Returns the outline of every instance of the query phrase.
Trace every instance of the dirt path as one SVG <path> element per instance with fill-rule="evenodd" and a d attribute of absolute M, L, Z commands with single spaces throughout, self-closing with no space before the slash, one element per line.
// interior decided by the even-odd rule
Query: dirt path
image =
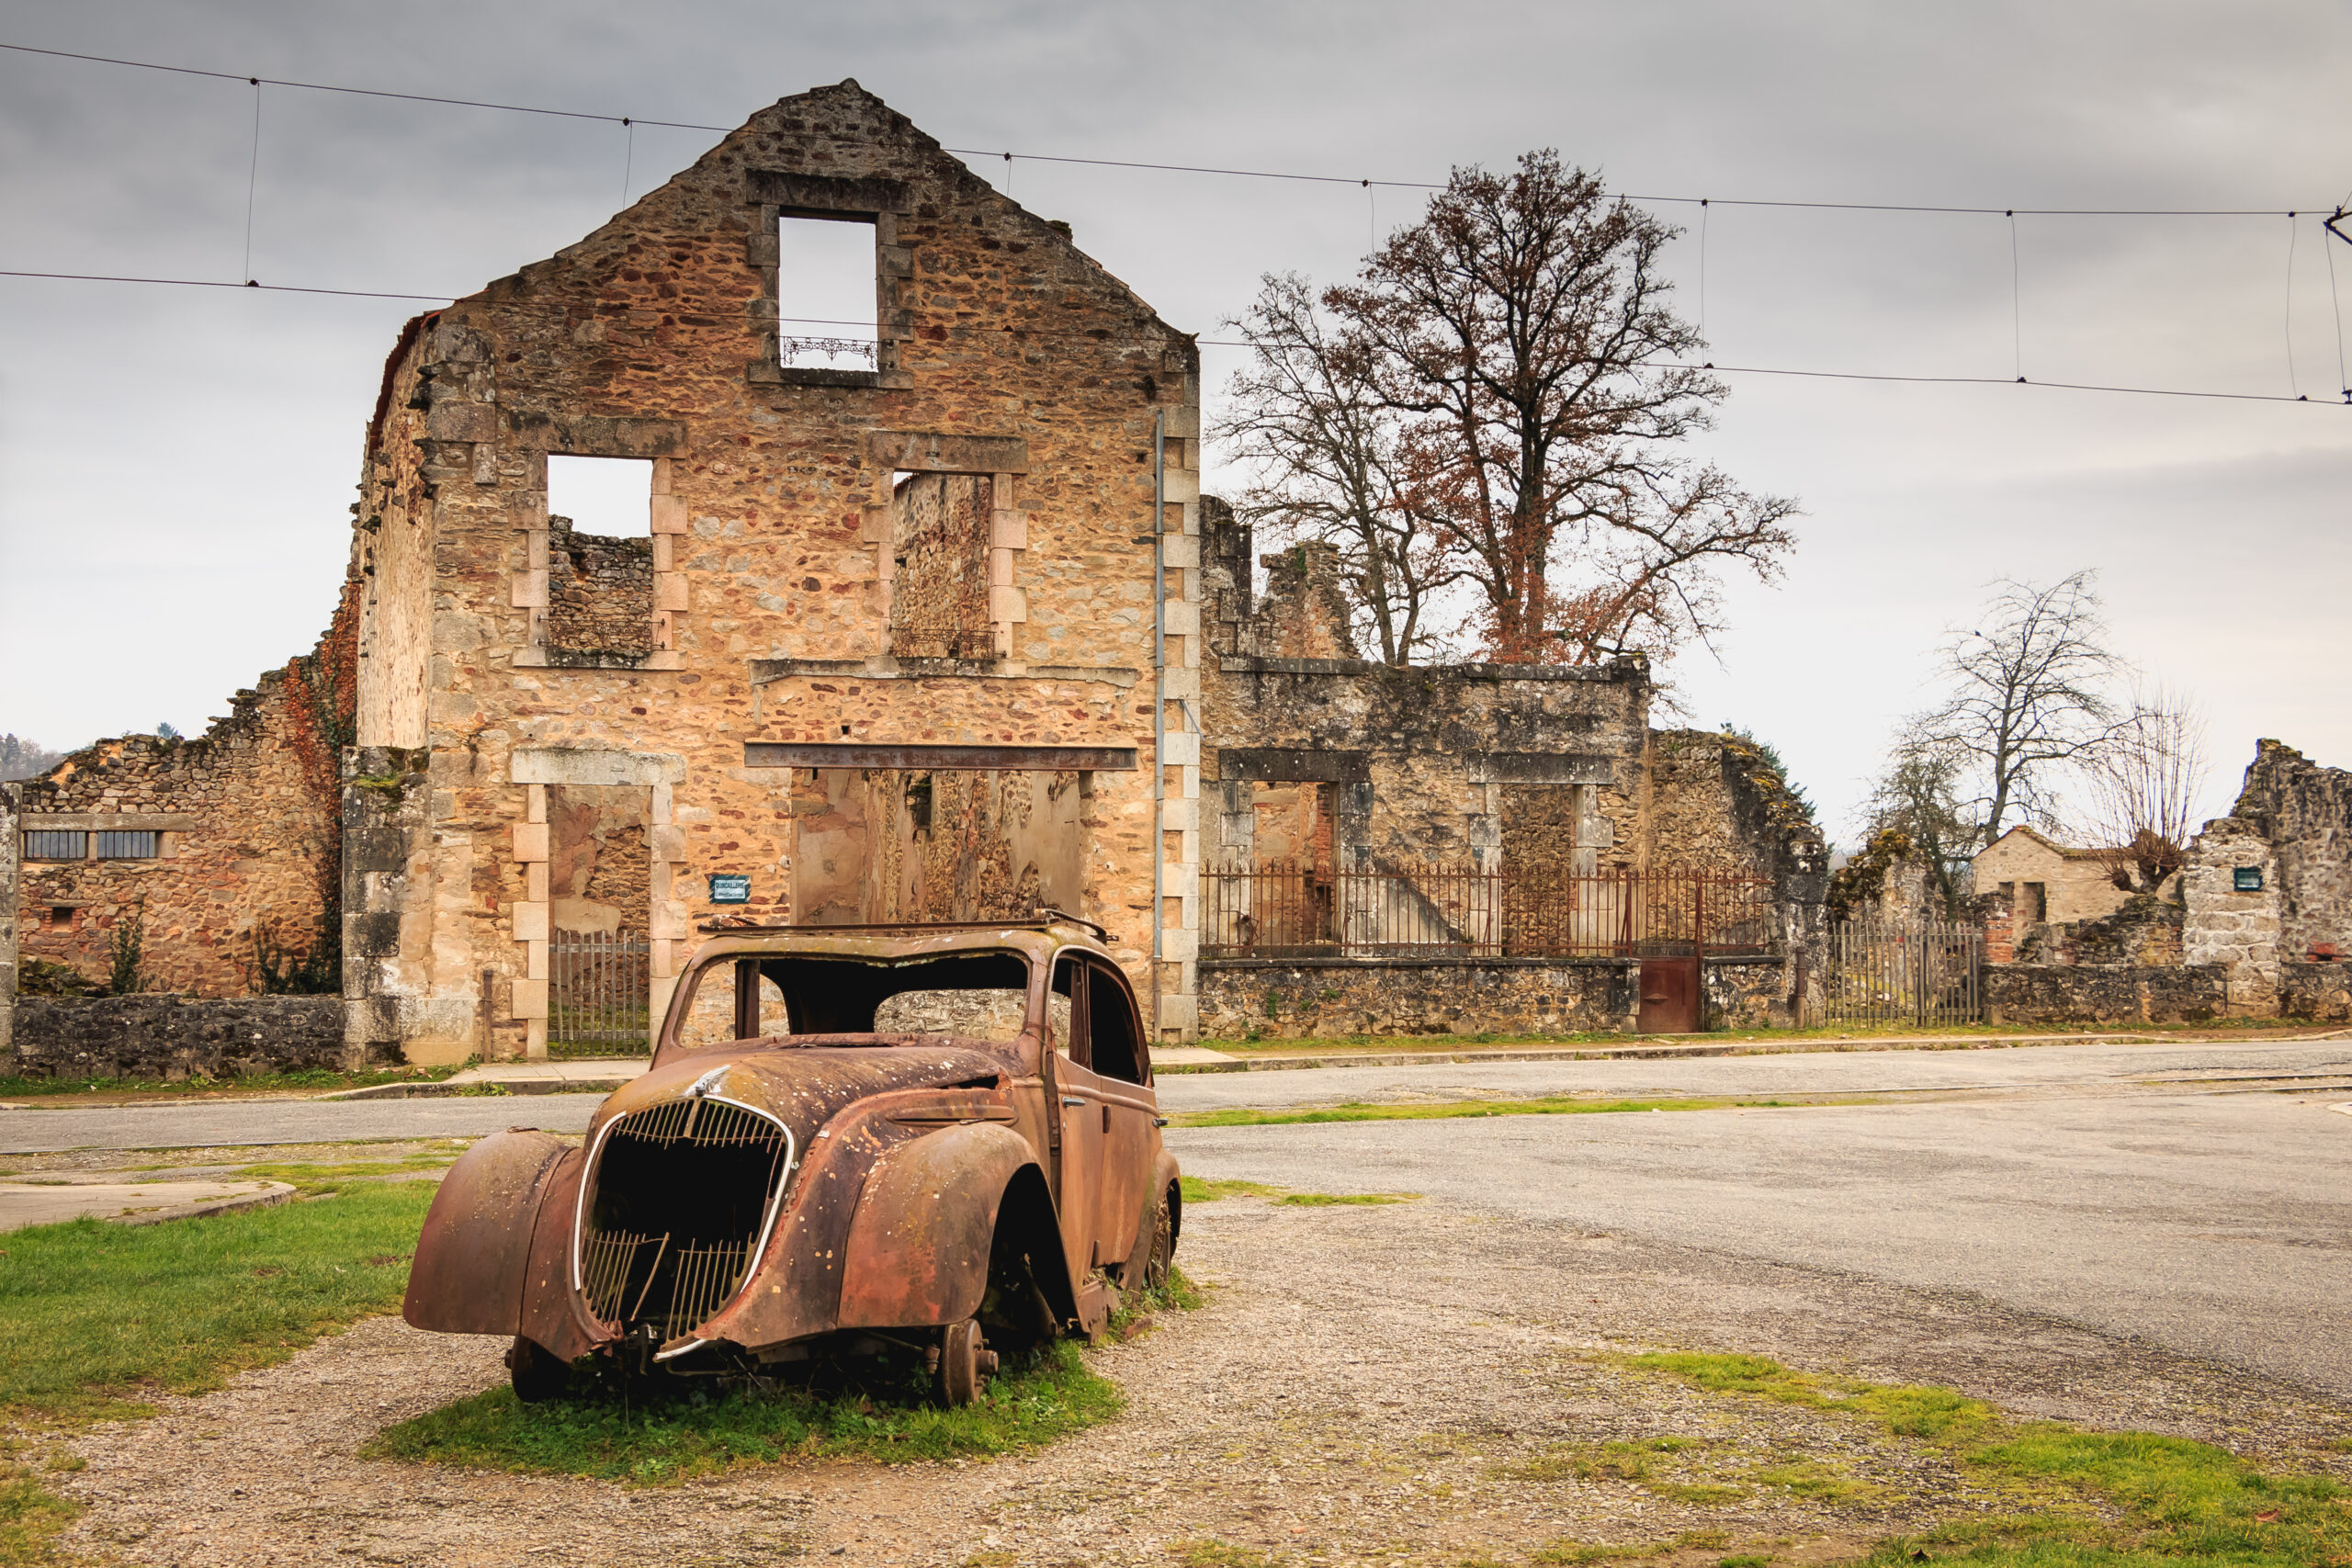
<path fill-rule="evenodd" d="M 1661 1563 L 1690 1568 L 1745 1551 L 1798 1568 L 1931 1517 L 2016 1506 L 1928 1451 L 1835 1415 L 1700 1394 L 1605 1359 L 1602 1351 L 1662 1346 L 1771 1354 L 1793 1365 L 1878 1379 L 1948 1382 L 2024 1413 L 2173 1431 L 2352 1475 L 2352 1456 L 2317 1454 L 2313 1443 L 2352 1433 L 2352 1410 L 2270 1383 L 1969 1301 L 1422 1205 L 1311 1210 L 1234 1198 L 1193 1210 L 1182 1260 L 1213 1289 L 1209 1306 L 1091 1354 L 1131 1400 L 1125 1417 L 1029 1458 L 947 1465 L 818 1464 L 654 1488 L 394 1465 L 353 1457 L 376 1429 L 500 1381 L 498 1344 L 420 1335 L 380 1318 L 200 1400 L 167 1400 L 156 1419 L 89 1430 L 74 1442 L 90 1465 L 61 1486 L 92 1507 L 68 1542 L 138 1563 L 742 1564 L 805 1555 L 831 1561 L 1010 1568 L 1012 1564 L 1519 1563 L 1560 1540 L 1633 1542 L 1714 1531 Z M 1644 1448 L 1647 1483 L 1575 1472 L 1594 1444 L 1664 1440 L 1672 1451 Z"/>

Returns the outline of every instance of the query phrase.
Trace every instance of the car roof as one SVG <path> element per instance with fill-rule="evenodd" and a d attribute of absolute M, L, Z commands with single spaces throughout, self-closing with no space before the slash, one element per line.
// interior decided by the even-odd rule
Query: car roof
<path fill-rule="evenodd" d="M 1057 916 L 1025 921 L 908 923 L 854 925 L 705 926 L 709 938 L 693 952 L 692 962 L 734 955 L 785 955 L 876 960 L 900 960 L 1012 949 L 1042 962 L 1066 947 L 1079 947 L 1109 959 L 1101 928 L 1073 918 Z"/>

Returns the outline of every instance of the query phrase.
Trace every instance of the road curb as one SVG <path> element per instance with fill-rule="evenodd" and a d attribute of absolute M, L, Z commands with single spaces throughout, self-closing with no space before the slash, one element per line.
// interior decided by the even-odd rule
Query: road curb
<path fill-rule="evenodd" d="M 467 1084 L 435 1083 L 399 1083 L 371 1086 L 317 1096 L 316 1100 L 334 1101 L 441 1098 L 490 1098 L 577 1093 L 608 1094 L 633 1080 L 616 1077 L 567 1080 L 535 1078 L 474 1080 Z"/>
<path fill-rule="evenodd" d="M 272 1182 L 260 1191 L 119 1215 L 102 1216 L 109 1223 L 129 1225 L 146 1225 L 175 1220 L 212 1216 L 277 1206 L 290 1201 L 296 1190 L 290 1184 Z"/>
<path fill-rule="evenodd" d="M 1776 1055 L 1997 1049 L 2042 1044 L 2098 1045 L 2165 1043 L 2158 1037 L 2132 1034 L 2072 1037 L 1998 1037 L 1905 1041 L 1829 1041 L 1776 1043 L 1738 1042 L 1679 1044 L 1352 1054 L 1237 1058 L 1224 1062 L 1154 1066 L 1154 1077 L 1189 1074 L 1444 1064 L 1676 1059 Z"/>

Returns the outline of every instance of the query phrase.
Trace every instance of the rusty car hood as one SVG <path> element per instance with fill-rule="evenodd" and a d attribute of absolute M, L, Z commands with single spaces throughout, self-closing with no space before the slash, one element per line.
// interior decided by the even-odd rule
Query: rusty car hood
<path fill-rule="evenodd" d="M 956 1087 L 991 1088 L 1017 1074 L 1017 1045 L 990 1045 L 946 1035 L 797 1037 L 787 1043 L 746 1042 L 734 1048 L 695 1053 L 641 1076 L 608 1097 L 591 1122 L 590 1134 L 618 1117 L 702 1093 L 766 1111 L 786 1125 L 799 1148 L 844 1109 L 869 1097 L 899 1090 Z"/>

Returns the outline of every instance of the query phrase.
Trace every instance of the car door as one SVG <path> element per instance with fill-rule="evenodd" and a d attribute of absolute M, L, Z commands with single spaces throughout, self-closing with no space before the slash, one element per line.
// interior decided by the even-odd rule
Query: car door
<path fill-rule="evenodd" d="M 1104 1254 L 1099 1220 L 1100 1190 L 1104 1177 L 1106 1132 L 1102 1085 L 1089 1066 L 1088 969 L 1082 953 L 1068 950 L 1056 959 L 1050 994 L 1069 1000 L 1067 1029 L 1053 1029 L 1049 1116 L 1058 1118 L 1058 1153 L 1055 1175 L 1057 1211 L 1066 1254 L 1082 1276 L 1102 1264 L 1119 1260 Z M 1049 1016 L 1061 1010 L 1049 1003 Z"/>
<path fill-rule="evenodd" d="M 1102 958 L 1090 954 L 1084 960 L 1083 995 L 1074 1011 L 1084 1012 L 1090 1096 L 1095 1102 L 1102 1143 L 1094 1200 L 1095 1236 L 1101 1259 L 1107 1264 L 1124 1261 L 1136 1244 L 1158 1145 L 1156 1097 L 1151 1088 L 1148 1052 L 1136 1004 L 1123 973 Z"/>

